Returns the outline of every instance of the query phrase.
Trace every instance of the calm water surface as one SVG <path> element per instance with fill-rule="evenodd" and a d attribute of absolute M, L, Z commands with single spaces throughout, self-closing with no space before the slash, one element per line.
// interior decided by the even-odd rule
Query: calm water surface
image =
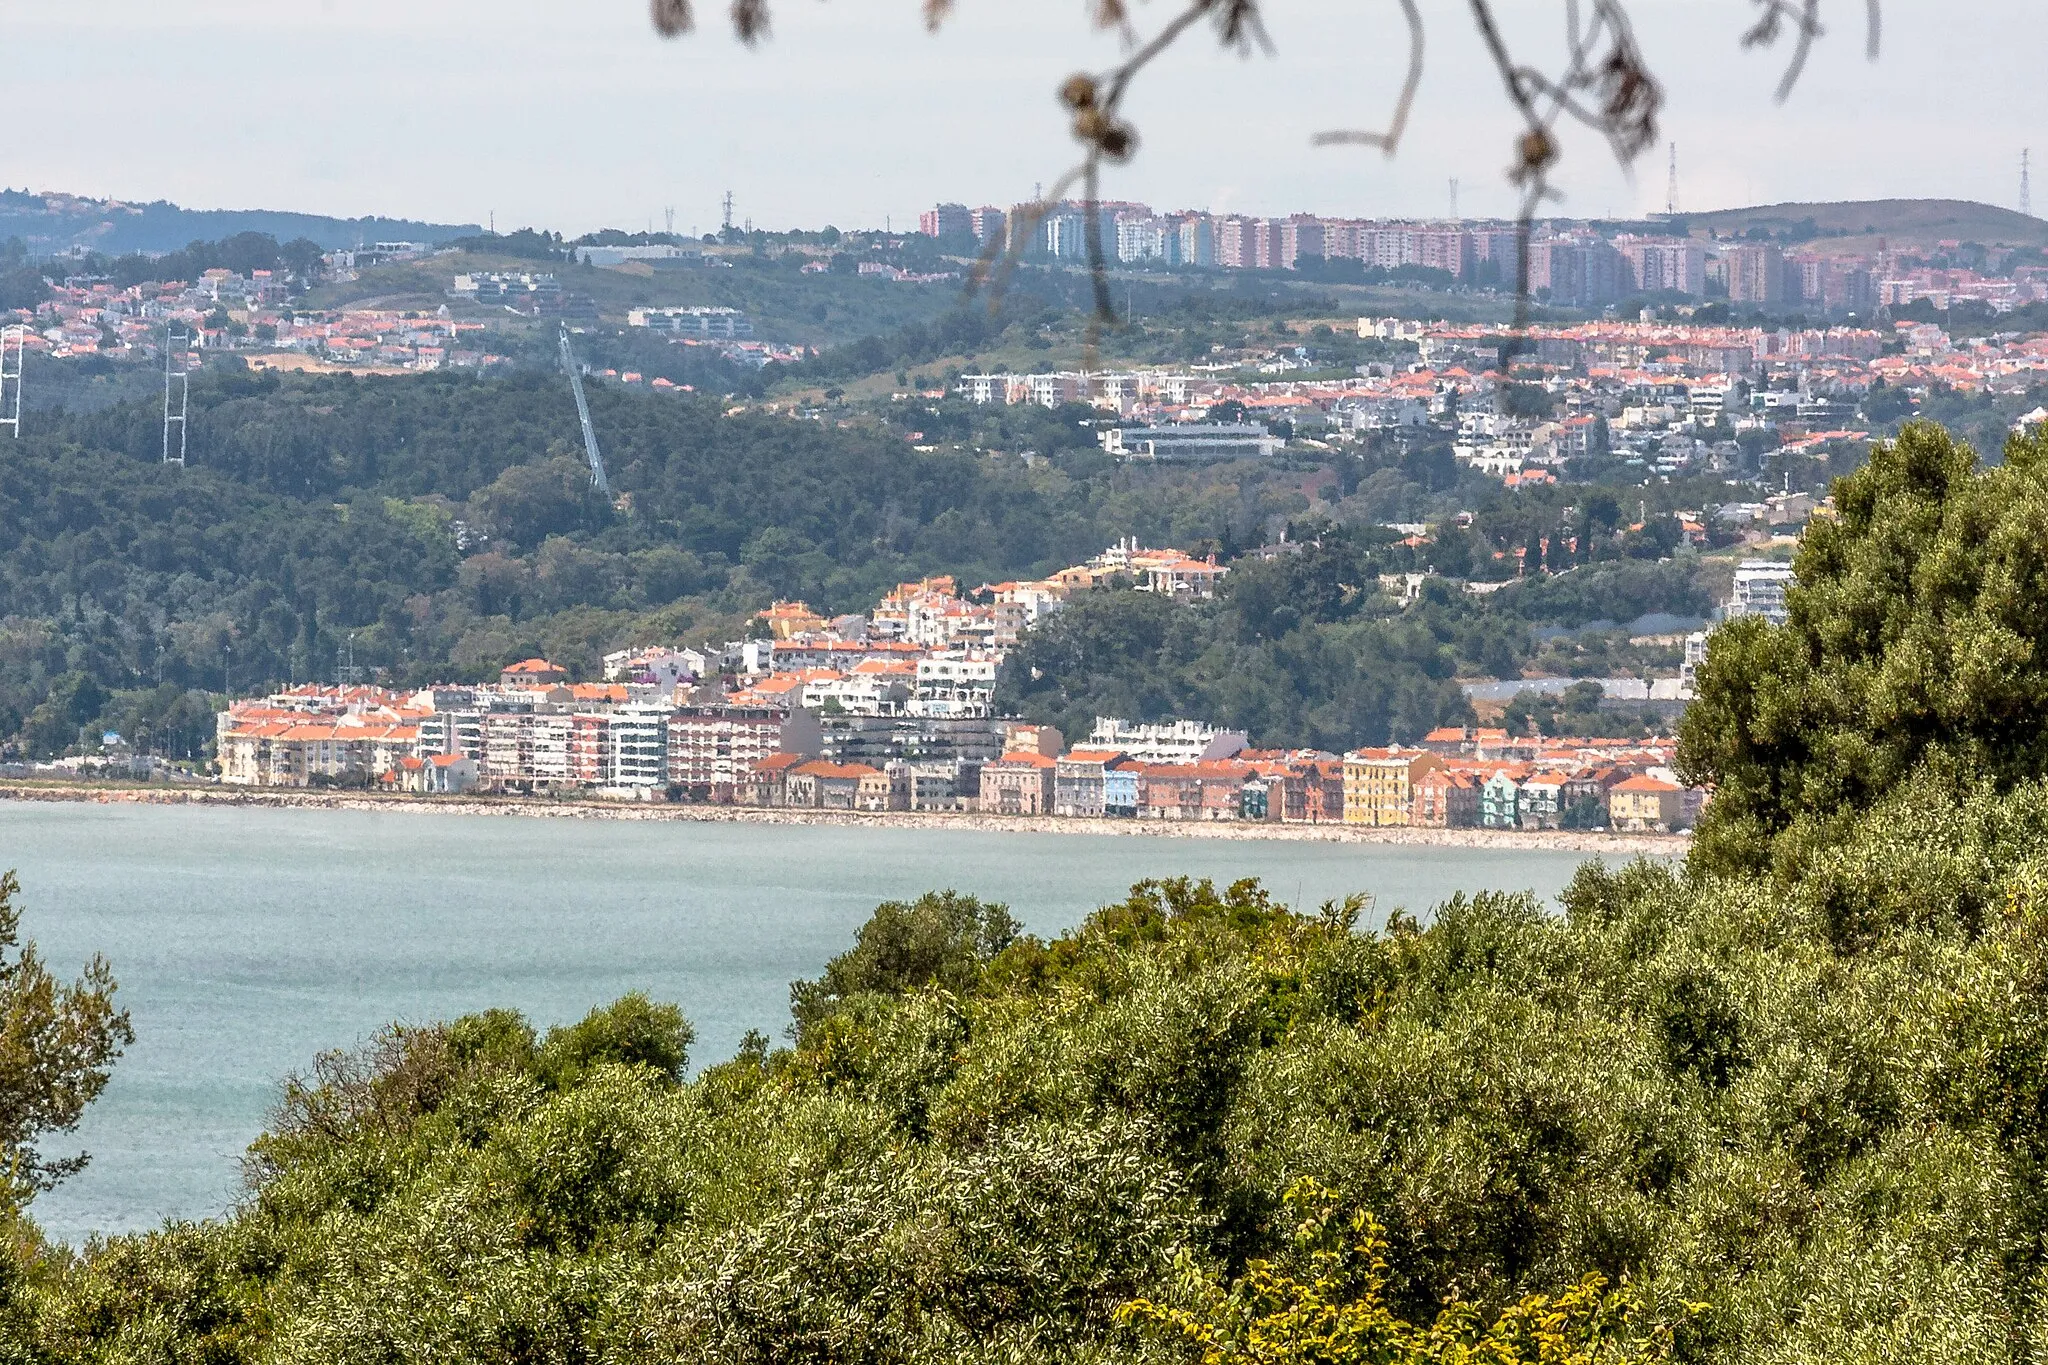
<path fill-rule="evenodd" d="M 1361 890 L 1375 895 L 1374 919 L 1396 906 L 1422 911 L 1457 889 L 1532 889 L 1550 898 L 1568 881 L 1580 855 L 1273 842 L 310 811 L 55 805 L 0 802 L 0 869 L 19 869 L 26 932 L 67 979 L 93 951 L 111 959 L 138 1037 L 72 1141 L 94 1156 L 90 1169 L 34 1205 L 47 1232 L 67 1240 L 222 1212 L 237 1195 L 240 1155 L 276 1098 L 279 1079 L 325 1049 L 355 1045 L 392 1020 L 427 1022 L 498 1004 L 518 1008 L 539 1026 L 569 1021 L 633 988 L 680 1003 L 697 1028 L 696 1062 L 726 1057 L 749 1027 L 778 1036 L 787 1018 L 787 986 L 844 949 L 876 901 L 948 886 L 1007 903 L 1031 932 L 1057 934 L 1146 876 L 1260 877 L 1280 897 L 1305 907 Z"/>

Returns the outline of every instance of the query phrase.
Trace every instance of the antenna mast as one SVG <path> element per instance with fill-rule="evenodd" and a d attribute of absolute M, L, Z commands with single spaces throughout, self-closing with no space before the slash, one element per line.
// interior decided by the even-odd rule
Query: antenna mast
<path fill-rule="evenodd" d="M 593 485 L 608 499 L 611 495 L 607 475 L 588 408 L 580 367 L 574 355 L 567 323 L 559 323 L 559 345 L 562 362 L 569 375 L 577 409 L 588 463 L 590 467 Z"/>
<path fill-rule="evenodd" d="M 167 331 L 165 342 L 165 373 L 162 464 L 186 465 L 189 380 L 185 351 L 191 340 L 190 334 L 174 327 Z M 174 455 L 171 434 L 174 425 L 177 429 L 177 441 Z M 172 401 L 175 387 L 175 409 Z"/>
<path fill-rule="evenodd" d="M 0 414 L 0 425 L 11 426 L 14 439 L 20 436 L 22 381 L 25 358 L 25 326 L 11 325 L 0 330 Z"/>
<path fill-rule="evenodd" d="M 733 227 L 734 196 L 731 190 L 727 190 L 723 198 L 723 230 L 729 233 Z"/>
<path fill-rule="evenodd" d="M 1669 164 L 1667 184 L 1667 198 L 1666 213 L 1667 217 L 1675 217 L 1677 213 L 1678 193 L 1678 178 L 1675 140 L 1669 144 Z"/>
<path fill-rule="evenodd" d="M 2030 149 L 2023 148 L 2021 159 L 2019 199 L 2019 211 L 2024 216 L 2032 218 L 2030 186 Z"/>

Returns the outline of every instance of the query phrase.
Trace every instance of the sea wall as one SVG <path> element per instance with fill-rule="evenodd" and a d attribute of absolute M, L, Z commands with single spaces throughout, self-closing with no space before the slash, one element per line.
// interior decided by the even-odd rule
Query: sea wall
<path fill-rule="evenodd" d="M 1621 856 L 1680 857 L 1690 845 L 1686 836 L 1566 831 L 1413 828 L 1225 821 L 1209 822 L 924 812 L 864 812 L 509 797 L 437 797 L 313 791 L 75 783 L 0 783 L 0 800 L 118 804 L 125 803 L 368 811 L 419 814 L 836 826 L 1238 840 L 1260 840 L 1514 850 L 1559 850 Z"/>

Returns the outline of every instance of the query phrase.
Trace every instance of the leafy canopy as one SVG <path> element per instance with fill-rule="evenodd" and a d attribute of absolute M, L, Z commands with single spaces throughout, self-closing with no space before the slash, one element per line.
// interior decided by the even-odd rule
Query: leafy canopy
<path fill-rule="evenodd" d="M 927 893 L 913 902 L 883 902 L 858 932 L 854 948 L 832 959 L 819 979 L 792 984 L 791 1011 L 798 1030 L 817 1023 L 856 996 L 875 993 L 897 996 L 928 987 L 958 992 L 970 987 L 983 967 L 1016 938 L 1020 926 L 1004 905 L 986 903 L 952 891 Z"/>
<path fill-rule="evenodd" d="M 1786 626 L 1743 617 L 1715 632 L 1681 731 L 1680 764 L 1690 780 L 1716 787 L 1694 854 L 1704 869 L 1796 871 L 1849 836 L 1871 811 L 1909 787 L 1935 802 L 1952 801 L 1978 786 L 2005 792 L 2048 771 L 2048 467 L 2048 435 L 2014 436 L 1999 467 L 1979 468 L 1975 454 L 1936 426 L 1916 422 L 1835 487 L 1839 520 L 1816 522 L 1801 543 Z"/>
<path fill-rule="evenodd" d="M 1297 1217 L 1290 1259 L 1303 1265 L 1298 1273 L 1264 1259 L 1251 1260 L 1243 1274 L 1227 1286 L 1187 1257 L 1180 1258 L 1179 1304 L 1136 1299 L 1118 1308 L 1118 1322 L 1142 1327 L 1188 1348 L 1201 1365 L 1513 1365 L 1559 1362 L 1612 1365 L 1668 1359 L 1670 1343 L 1668 1330 L 1632 1331 L 1637 1299 L 1626 1289 L 1607 1291 L 1604 1278 L 1594 1273 L 1555 1297 L 1531 1294 L 1507 1309 L 1482 1332 L 1475 1306 L 1461 1302 L 1448 1305 L 1427 1330 L 1399 1319 L 1384 1303 L 1386 1237 L 1374 1218 L 1358 1210 L 1343 1218 L 1334 1197 L 1309 1177 L 1303 1177 L 1286 1193 L 1287 1212 Z"/>
<path fill-rule="evenodd" d="M 94 957 L 78 980 L 66 985 L 52 975 L 32 943 L 21 941 L 18 879 L 10 872 L 0 876 L 0 1155 L 7 1163 L 8 1194 L 17 1202 L 86 1166 L 85 1154 L 59 1158 L 44 1156 L 37 1144 L 47 1135 L 71 1131 L 110 1079 L 110 1066 L 134 1037 L 127 1012 L 114 1007 L 115 981 L 106 960 Z"/>

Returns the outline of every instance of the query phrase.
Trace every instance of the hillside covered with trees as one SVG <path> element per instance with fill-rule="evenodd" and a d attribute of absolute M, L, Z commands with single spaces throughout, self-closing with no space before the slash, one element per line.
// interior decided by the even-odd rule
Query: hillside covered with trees
<path fill-rule="evenodd" d="M 1654 612 L 1702 617 L 1710 607 L 1692 564 L 1624 559 L 1585 567 L 1566 577 L 1536 577 L 1503 588 L 1480 603 L 1443 579 L 1425 582 L 1419 601 L 1402 606 L 1378 590 L 1378 575 L 1418 567 L 1413 553 L 1396 546 L 1389 531 L 1326 525 L 1296 552 L 1238 562 L 1217 600 L 1191 608 L 1136 591 L 1098 591 L 1080 596 L 1028 635 L 1002 677 L 997 706 L 1072 735 L 1086 734 L 1095 716 L 1134 716 L 1149 720 L 1194 714 L 1254 735 L 1263 745 L 1336 749 L 1416 740 L 1439 725 L 1470 724 L 1474 715 L 1456 679 L 1475 674 L 1514 678 L 1531 659 L 1572 672 L 1589 672 L 1610 660 L 1605 652 L 1575 650 L 1570 636 L 1539 657 L 1533 627 L 1576 628 Z"/>
<path fill-rule="evenodd" d="M 0 629 L 0 746 L 33 758 L 62 752 L 106 729 L 174 758 L 200 755 L 218 695 L 334 675 L 346 659 L 395 683 L 488 677 L 505 662 L 542 652 L 588 677 L 605 651 L 638 641 L 735 637 L 774 598 L 801 598 L 828 612 L 862 611 L 895 582 L 952 573 L 967 587 L 1049 573 L 1126 536 L 1231 556 L 1286 527 L 1321 541 L 1315 552 L 1274 568 L 1248 561 L 1224 605 L 1189 613 L 1124 593 L 1086 604 L 1041 645 L 1031 661 L 1074 660 L 1019 692 L 1027 711 L 1064 717 L 1129 696 L 1146 718 L 1198 706 L 1264 733 L 1343 744 L 1409 737 L 1461 711 L 1451 673 L 1513 669 L 1536 653 L 1531 624 L 1627 620 L 1644 610 L 1704 611 L 1692 568 L 1626 557 L 1669 551 L 1661 542 L 1614 546 L 1619 564 L 1477 600 L 1440 597 L 1402 623 L 1384 622 L 1376 575 L 1422 565 L 1380 531 L 1345 530 L 1302 490 L 1327 475 L 1298 460 L 1186 467 L 1118 465 L 1094 446 L 1092 409 L 991 409 L 971 419 L 915 407 L 830 421 L 724 408 L 711 399 L 598 384 L 591 393 L 617 503 L 593 495 L 565 382 L 550 372 L 370 378 L 208 371 L 194 386 L 189 466 L 160 464 L 161 422 L 154 394 L 40 412 L 0 463 Z M 1440 537 L 1441 568 L 1502 574 L 1489 556 L 1555 532 L 1559 509 L 1531 504 L 1483 512 L 1473 532 Z M 1206 689 L 1222 641 L 1249 661 L 1227 696 Z"/>
<path fill-rule="evenodd" d="M 141 708 L 123 734 L 185 724 L 188 694 L 331 676 L 344 654 L 397 680 L 481 676 L 522 655 L 545 651 L 587 672 L 602 652 L 639 633 L 667 639 L 701 627 L 738 633 L 746 615 L 783 595 L 837 611 L 864 608 L 891 583 L 946 571 L 972 583 L 1044 571 L 1092 553 L 1120 535 L 1199 534 L 1200 497 L 1183 498 L 1185 479 L 1138 480 L 1100 468 L 1081 477 L 1015 460 L 919 451 L 877 424 L 849 428 L 770 416 L 725 416 L 710 401 L 602 387 L 592 394 L 619 506 L 592 496 L 565 384 L 556 376 L 301 379 L 224 374 L 196 387 L 189 468 L 159 464 L 160 421 L 147 399 L 39 419 L 0 467 L 0 519 L 15 532 L 0 550 L 0 729 L 35 754 L 61 750 L 111 705 Z"/>

